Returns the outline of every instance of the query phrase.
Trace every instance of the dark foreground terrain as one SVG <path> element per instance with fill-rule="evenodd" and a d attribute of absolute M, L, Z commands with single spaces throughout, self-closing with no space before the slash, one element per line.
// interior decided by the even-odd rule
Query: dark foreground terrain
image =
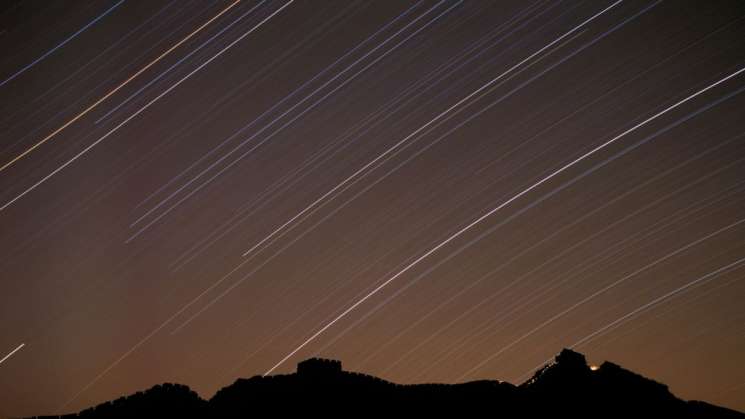
<path fill-rule="evenodd" d="M 554 362 L 542 368 L 528 381 L 518 386 L 504 382 L 488 380 L 456 384 L 433 384 L 399 385 L 368 375 L 343 371 L 339 361 L 312 359 L 301 362 L 295 374 L 240 379 L 217 392 L 210 400 L 204 400 L 186 386 L 174 384 L 158 385 L 148 390 L 107 402 L 75 414 L 51 417 L 60 418 L 242 418 L 296 415 L 316 417 L 430 416 L 516 418 L 634 418 L 662 417 L 667 418 L 745 418 L 745 414 L 697 401 L 683 401 L 671 394 L 666 386 L 607 362 L 594 370 L 587 366 L 584 355 L 565 349 L 556 357 Z"/>

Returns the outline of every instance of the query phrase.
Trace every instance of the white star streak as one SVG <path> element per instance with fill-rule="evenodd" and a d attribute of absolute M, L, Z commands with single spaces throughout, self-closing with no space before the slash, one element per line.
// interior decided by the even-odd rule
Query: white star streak
<path fill-rule="evenodd" d="M 578 30 L 583 26 L 617 5 L 623 0 L 619 0 L 566 33 L 532 54 L 490 81 L 460 100 L 450 107 L 391 147 L 338 184 L 289 220 L 275 230 L 244 253 L 244 257 L 252 252 L 287 226 L 296 220 L 313 207 L 335 192 L 345 184 L 386 156 L 410 140 L 410 139 L 459 106 L 494 84 L 505 76 L 536 56 Z"/>
<path fill-rule="evenodd" d="M 607 260 L 611 257 L 618 254 L 623 245 L 635 238 L 637 242 L 661 233 L 664 229 L 707 208 L 714 206 L 732 195 L 741 193 L 741 182 L 738 186 L 722 196 L 714 195 L 716 199 L 712 200 L 712 195 L 671 214 L 665 221 L 655 223 L 650 230 L 645 231 L 643 235 L 636 233 L 613 246 L 617 250 L 613 252 L 606 251 L 604 256 L 597 258 L 591 263 L 584 266 L 575 276 Z M 546 266 L 551 262 L 559 259 L 582 243 L 609 229 L 607 227 L 602 230 L 563 251 L 517 279 L 498 292 L 489 297 L 476 306 L 482 305 L 516 283 L 518 281 Z M 653 207 L 698 183 L 697 181 L 637 210 L 630 214 L 614 222 L 608 226 L 618 225 L 623 221 L 627 220 L 634 216 L 640 214 L 645 210 Z M 481 326 L 478 331 L 467 338 L 461 340 L 445 352 L 439 359 L 444 360 L 461 348 L 468 345 L 472 339 L 488 330 L 490 321 Z M 530 370 L 520 378 L 530 374 L 552 360 L 548 360 Z M 466 316 L 461 315 L 446 325 L 449 326 Z M 506 307 L 504 311 L 509 311 L 515 307 L 514 303 L 511 307 Z M 470 309 L 465 312 L 466 315 L 474 310 Z M 424 370 L 425 374 L 431 367 Z M 560 282 L 565 283 L 569 278 Z"/>
<path fill-rule="evenodd" d="M 263 0 L 231 22 L 198 46 L 193 49 L 187 54 L 174 63 L 132 94 L 119 104 L 107 112 L 93 123 L 98 124 L 124 106 L 141 93 L 161 79 L 172 70 L 183 62 L 187 60 L 215 39 L 224 33 L 244 18 L 252 13 L 258 8 L 263 5 L 266 0 Z"/>
<path fill-rule="evenodd" d="M 290 189 L 323 163 L 329 161 L 357 141 L 374 127 L 379 126 L 399 111 L 406 104 L 436 87 L 436 83 L 445 79 L 457 70 L 486 52 L 496 44 L 502 41 L 502 37 L 467 60 L 460 62 L 463 58 L 491 39 L 496 34 L 503 33 L 505 27 L 509 27 L 520 14 L 501 26 L 478 42 L 474 43 L 470 48 L 410 86 L 379 109 L 371 113 L 353 128 L 338 137 L 330 144 L 311 156 L 299 167 L 271 185 L 254 201 L 249 201 L 232 217 L 185 252 L 170 265 L 174 272 L 180 269 L 221 238 L 237 227 L 259 209 L 269 204 L 271 200 Z M 209 155 L 211 151 L 150 196 L 155 195 Z M 508 33 L 514 33 L 515 29 Z"/>
<path fill-rule="evenodd" d="M 269 374 L 297 352 L 354 309 L 418 263 L 482 221 L 520 197 L 587 157 L 604 148 L 627 134 L 667 112 L 723 82 L 745 70 L 745 68 L 696 93 L 629 129 L 610 140 L 571 162 L 513 197 L 507 201 L 483 215 L 428 251 L 352 305 L 296 348 L 266 372 L 264 376 Z M 280 229 L 291 222 L 318 202 L 337 189 L 357 174 L 385 156 L 413 136 L 464 102 L 488 87 L 508 73 L 578 30 L 585 25 L 619 4 L 622 0 L 619 0 L 591 17 L 545 46 L 467 96 L 449 108 L 389 149 L 351 176 L 283 225 Z M 244 256 L 252 251 L 252 247 Z M 279 229 L 270 235 L 276 234 Z"/>
<path fill-rule="evenodd" d="M 34 111 L 25 115 L 30 118 L 38 116 L 43 110 L 49 108 L 52 103 L 47 101 L 41 101 L 50 95 L 50 93 L 55 91 L 81 74 L 86 74 L 86 70 L 101 58 L 106 56 L 112 50 L 117 51 L 112 58 L 108 58 L 102 66 L 109 64 L 113 61 L 115 57 L 120 56 L 126 47 L 120 45 L 123 43 L 143 28 L 147 28 L 144 33 L 153 33 L 159 28 L 162 23 L 157 21 L 163 21 L 161 15 L 178 0 L 172 0 L 152 16 L 142 22 L 79 68 L 66 77 L 44 91 L 44 92 L 28 103 L 28 107 L 34 107 Z M 20 115 L 24 113 L 26 109 L 20 108 L 13 112 L 3 116 L 2 123 L 10 121 L 20 121 Z M 27 138 L 35 136 L 35 134 L 46 126 L 42 125 L 36 129 L 31 131 L 11 144 L 8 144 L 8 148 L 24 142 Z M 59 116 L 64 114 L 69 109 L 76 108 L 85 98 L 83 98 L 71 104 L 69 108 L 61 110 L 53 116 L 50 120 L 54 120 Z M 104 84 L 115 77 L 112 76 L 94 87 L 91 91 L 95 91 Z M 14 124 L 8 127 L 8 132 L 18 125 Z M 89 77 L 91 72 L 88 70 L 85 80 Z M 139 58 L 145 55 L 149 50 L 137 57 Z M 151 24 L 154 20 L 157 24 Z"/>
<path fill-rule="evenodd" d="M 599 295 L 624 282 L 641 272 L 711 237 L 739 224 L 741 222 L 736 222 L 707 236 L 687 245 L 628 275 L 620 279 L 586 298 L 554 316 L 519 338 L 488 358 L 484 363 L 502 353 L 533 334 L 552 322 Z M 594 167 L 580 176 L 573 179 L 565 185 L 573 183 L 580 178 L 585 176 L 596 168 L 617 157 L 661 134 L 685 122 L 707 110 L 743 91 L 744 87 L 732 93 L 728 94 L 684 117 L 668 125 L 609 159 Z M 484 364 L 482 363 L 457 379 L 459 380 L 472 372 Z M 556 189 L 551 194 L 564 188 L 564 184 L 562 187 Z M 512 282 L 510 286 L 518 282 L 519 279 Z M 562 283 L 568 280 L 567 278 Z"/>
<path fill-rule="evenodd" d="M 703 112 L 728 99 L 744 89 L 741 89 L 715 101 L 682 118 L 633 144 L 609 158 L 595 165 L 581 174 L 564 183 L 503 220 L 495 226 L 491 227 L 453 252 L 413 279 L 391 296 L 370 311 L 341 334 L 343 334 L 394 298 L 434 270 L 464 250 L 501 227 L 539 204 L 548 198 L 560 192 L 604 166 L 643 144 L 698 115 Z M 634 273 L 618 281 L 600 292 L 603 292 L 610 288 L 619 284 L 634 275 Z M 520 341 L 547 324 L 547 322 L 520 339 Z M 563 312 L 555 318 L 552 318 L 549 322 L 567 313 Z M 683 248 L 685 249 L 693 245 L 692 244 Z M 721 230 L 713 234 L 718 234 Z M 573 306 L 570 310 L 577 307 Z"/>
<path fill-rule="evenodd" d="M 548 68 L 542 71 L 537 75 L 530 78 L 530 79 L 493 102 L 471 116 L 466 120 L 460 123 L 455 127 L 451 129 L 446 133 L 431 142 L 426 146 L 400 164 L 395 168 L 391 170 L 373 183 L 373 185 L 381 181 L 392 174 L 399 168 L 427 150 L 446 137 L 454 131 L 480 115 L 487 110 L 501 102 L 528 84 L 562 63 L 566 61 L 588 47 L 594 44 L 616 30 L 658 4 L 660 2 L 656 2 L 627 19 L 615 27 L 596 38 L 562 59 Z M 489 92 L 544 59 L 563 46 L 581 35 L 584 31 L 575 33 L 572 37 L 566 39 L 560 44 L 553 49 L 505 79 L 500 83 L 494 86 L 486 92 Z M 244 216 L 244 218 L 233 225 L 213 239 L 206 245 L 183 261 L 179 263 L 179 261 L 200 244 L 197 244 L 190 250 L 181 256 L 173 265 L 178 264 L 174 271 L 179 269 L 207 247 L 212 244 L 218 239 L 234 228 L 247 217 L 250 213 Z M 483 50 L 473 57 L 459 64 L 456 68 L 459 68 L 488 50 L 488 48 Z M 406 148 L 402 147 L 392 154 L 386 157 L 377 167 Z M 268 245 L 275 242 L 288 233 L 291 229 L 287 229 L 281 234 L 275 237 Z M 300 223 L 315 212 L 323 205 L 317 207 L 298 221 Z M 588 106 L 603 97 L 610 94 L 624 85 L 620 85 L 613 90 L 606 93 L 602 96 L 589 104 L 584 106 Z M 446 121 L 466 108 L 462 108 L 438 123 L 438 124 Z M 471 50 L 476 49 L 482 43 L 489 39 L 489 35 L 479 43 L 473 46 Z M 454 65 L 458 60 L 454 59 L 451 64 L 444 66 L 443 70 Z M 361 177 L 348 184 L 353 185 L 363 178 Z M 425 79 L 427 80 L 431 78 L 435 75 L 432 74 Z M 449 73 L 441 77 L 440 80 L 446 77 Z M 378 124 L 386 119 L 382 119 L 375 124 Z M 241 215 L 239 213 L 233 217 L 236 218 Z M 341 205 L 343 206 L 350 202 L 350 200 Z M 502 36 L 496 43 L 501 42 Z M 417 86 L 417 84 L 411 86 L 412 88 Z M 265 201 L 262 206 L 268 204 Z M 462 56 L 468 55 L 465 52 Z M 511 33 L 517 29 L 512 29 Z M 342 191 L 347 189 L 346 186 Z M 432 130 L 437 126 L 433 126 Z M 423 135 L 430 131 L 426 131 Z M 208 240 L 209 237 L 203 240 Z M 502 31 L 495 31 L 498 33 Z M 212 232 L 211 235 L 216 233 Z M 439 72 L 440 70 L 435 71 Z M 370 187 L 365 188 L 369 189 Z"/>
<path fill-rule="evenodd" d="M 672 110 L 742 73 L 745 67 L 735 72 L 683 99 L 630 128 L 565 165 L 491 210 L 425 253 L 402 270 L 359 300 L 314 334 L 286 356 L 263 375 L 269 374 L 297 352 L 354 309 L 424 259 L 481 222 L 519 198 L 583 160 L 608 146 L 632 132 Z"/>
<path fill-rule="evenodd" d="M 304 217 L 300 219 L 301 222 L 309 216 L 313 214 L 321 208 L 323 204 L 317 207 L 315 204 L 322 201 L 324 197 L 327 197 L 330 193 L 337 192 L 343 192 L 361 180 L 363 175 L 359 177 L 350 183 L 349 181 L 364 170 L 370 167 L 372 163 L 378 164 L 373 169 L 378 167 L 394 156 L 397 153 L 403 150 L 403 148 L 397 149 L 395 154 L 390 154 L 386 156 L 386 153 L 390 153 L 395 147 L 389 149 L 373 161 L 339 184 L 333 189 L 317 200 L 294 217 L 286 225 L 302 216 Z M 236 159 L 227 166 L 222 169 L 216 174 L 200 185 L 195 189 L 175 203 L 164 212 L 149 223 L 143 227 L 127 240 L 125 243 L 128 243 L 148 228 L 181 203 L 183 202 L 206 185 L 249 153 L 262 144 L 267 141 L 279 131 L 276 131 L 263 140 L 258 144 Z M 307 111 L 334 92 L 357 76 L 383 57 L 381 56 L 358 72 L 349 79 L 345 81 L 342 85 L 338 86 L 333 90 L 325 95 L 311 106 L 311 108 L 306 109 L 303 113 L 307 112 Z M 433 145 L 444 138 L 453 131 L 487 110 L 485 108 L 478 113 L 470 117 L 467 121 L 460 124 L 455 128 L 449 131 L 447 134 L 440 137 L 432 143 L 427 146 L 425 150 Z M 494 106 L 500 101 L 504 99 L 530 82 L 528 82 L 513 90 L 498 101 L 491 104 L 490 106 Z M 253 250 L 258 246 L 265 242 L 279 231 L 281 231 L 281 227 L 275 231 L 261 242 L 255 246 Z M 402 165 L 398 165 L 396 169 L 394 169 L 375 182 L 378 183 L 390 175 Z M 441 16 L 442 16 L 455 6 L 452 6 L 439 15 L 434 19 L 427 23 L 428 25 Z M 507 78 L 505 81 L 513 77 L 535 63 L 534 62 Z M 284 128 L 302 115 L 300 114 L 284 125 L 278 129 Z M 446 121 L 462 110 L 461 108 L 454 114 L 449 116 L 445 119 L 437 123 L 440 123 Z M 416 33 L 410 35 L 405 39 L 397 44 L 394 49 Z M 274 240 L 281 238 L 290 230 L 286 230 Z M 210 168 L 219 162 L 218 161 L 198 175 L 199 176 L 204 173 Z M 236 150 L 237 150 L 243 143 L 232 150 L 229 154 Z M 253 136 L 244 142 L 248 141 L 254 138 L 258 133 Z M 345 187 L 340 191 L 336 190 L 341 186 Z M 421 132 L 421 128 L 411 135 Z M 341 205 L 347 205 L 352 200 L 350 200 Z M 313 209 L 312 212 L 305 214 L 309 209 Z M 378 161 L 384 156 L 386 157 L 383 161 Z M 175 195 L 179 191 L 175 191 L 171 196 Z M 422 153 L 424 150 L 420 150 L 417 155 Z M 243 254 L 244 258 L 250 251 Z M 413 157 L 406 160 L 407 162 L 413 159 Z M 390 49 L 386 54 L 390 53 L 393 49 Z M 183 189 L 186 185 L 183 185 L 179 190 Z M 529 81 L 531 81 L 539 76 L 536 76 Z M 417 32 L 425 28 L 421 27 Z M 494 88 L 499 85 L 491 86 Z M 539 60 L 543 59 L 545 57 L 541 57 Z M 369 186 L 368 189 L 373 186 Z M 541 73 L 542 75 L 545 71 Z M 138 220 L 134 222 L 140 221 Z"/>
<path fill-rule="evenodd" d="M 242 0 L 236 0 L 209 20 L 154 59 L 135 73 L 81 112 L 35 144 L 5 164 L 0 169 L 0 173 L 51 139 L 59 133 L 87 114 L 101 103 L 114 94 L 181 45 L 190 39 L 215 20 L 224 14 Z M 0 211 L 4 209 L 16 199 L 1 207 Z M 35 188 L 38 184 L 32 187 L 31 189 Z M 26 194 L 25 191 L 21 196 Z"/>
<path fill-rule="evenodd" d="M 115 127 L 109 131 L 100 138 L 77 154 L 52 172 L 5 204 L 0 209 L 1 212 L 16 201 L 30 192 L 60 171 L 75 161 L 124 125 L 154 104 L 156 102 L 200 70 L 238 43 L 292 3 L 295 0 L 291 0 L 280 8 L 264 19 L 252 28 L 239 37 L 181 79 L 142 107 Z"/>
<path fill-rule="evenodd" d="M 265 80 L 268 74 L 279 65 L 286 62 L 304 47 L 315 45 L 320 41 L 319 36 L 328 32 L 332 28 L 340 24 L 340 21 L 351 18 L 350 11 L 354 8 L 355 4 L 350 2 L 349 6 L 345 8 L 322 25 L 318 26 L 302 40 L 267 64 L 263 66 L 261 70 L 255 72 L 247 79 L 236 86 L 209 107 L 208 111 L 204 113 L 200 116 L 200 120 L 204 120 L 217 106 L 223 104 L 232 99 L 250 85 L 255 85 L 261 80 Z M 143 206 L 173 184 L 224 146 L 228 140 L 226 139 L 201 157 L 192 163 L 185 169 L 158 188 L 137 204 L 132 210 L 136 210 Z M 269 110 L 273 110 L 280 104 L 276 104 Z M 271 111 L 267 110 L 258 119 Z M 309 80 L 303 87 L 310 82 Z"/>
<path fill-rule="evenodd" d="M 243 126 L 191 165 L 160 188 L 154 194 L 159 192 L 187 173 L 192 168 L 217 151 L 230 141 L 270 114 L 280 106 L 300 92 L 306 87 L 324 75 L 336 65 L 361 48 L 376 36 L 407 15 L 419 5 L 417 3 L 386 24 L 371 35 L 341 56 L 314 76 L 250 122 Z M 262 132 L 276 121 L 298 107 L 316 93 L 325 87 L 390 40 L 424 16 L 423 15 L 408 24 L 371 51 L 356 60 L 331 79 L 324 83 L 272 121 L 268 125 L 248 139 L 241 143 L 216 162 L 212 164 L 188 182 L 182 186 L 136 220 L 130 224 L 130 228 L 134 226 L 164 204 L 174 196 L 209 170 L 258 134 Z M 150 196 L 140 203 L 138 207 L 151 198 Z"/>
<path fill-rule="evenodd" d="M 724 272 L 732 269 L 745 262 L 745 256 L 731 263 L 683 285 L 635 309 L 621 317 L 586 336 L 569 347 L 572 348 L 582 345 L 593 339 L 599 335 L 606 332 L 610 329 L 615 327 L 638 314 L 650 309 L 656 305 L 692 287 L 699 286 L 714 279 L 718 275 Z"/>
<path fill-rule="evenodd" d="M 14 79 L 59 49 L 100 20 L 120 6 L 125 0 L 121 0 L 115 4 L 83 27 L 45 53 L 10 76 L 0 83 L 0 87 L 1 87 Z"/>
<path fill-rule="evenodd" d="M 582 305 L 592 300 L 597 296 L 602 294 L 644 271 L 689 249 L 694 246 L 743 223 L 745 219 L 742 219 L 717 230 L 682 247 L 642 267 L 604 287 L 548 319 L 528 332 L 485 359 L 459 377 L 457 381 L 461 380 L 498 356 L 551 323 L 567 314 Z"/>
<path fill-rule="evenodd" d="M 60 406 L 57 410 L 63 410 L 71 403 L 79 397 L 80 395 L 91 387 L 110 371 L 161 330 L 174 319 L 187 309 L 190 305 L 186 305 L 170 317 L 158 327 L 152 331 L 133 346 L 108 366 L 100 373 L 95 377 L 79 391 L 73 395 L 70 399 Z"/>
<path fill-rule="evenodd" d="M 702 285 L 712 280 L 718 275 L 732 269 L 745 262 L 745 256 L 733 262 L 679 287 L 635 309 L 591 333 L 569 346 L 569 348 L 575 348 L 587 343 L 601 334 L 607 333 L 611 329 L 616 327 L 635 316 L 663 302 L 667 299 L 694 286 Z M 541 367 L 551 362 L 554 358 L 548 358 L 540 364 L 518 377 L 518 382 L 528 376 Z"/>
<path fill-rule="evenodd" d="M 21 343 L 21 344 L 8 354 L 0 360 L 0 364 L 1 364 L 8 359 L 17 352 L 25 346 L 25 343 Z"/>
<path fill-rule="evenodd" d="M 346 85 L 369 68 L 396 49 L 409 39 L 433 23 L 461 3 L 458 2 L 429 21 L 423 26 L 357 72 L 306 108 L 300 113 L 291 119 L 234 160 L 177 202 L 169 207 L 165 211 L 141 228 L 125 242 L 130 242 L 195 193 L 200 190 L 246 156 L 268 141 L 285 128 L 314 108 L 328 97 Z M 131 228 L 164 204 L 179 192 L 191 184 L 245 145 L 269 128 L 276 122 L 285 116 L 357 64 L 393 39 L 403 31 L 444 3 L 441 1 L 410 23 L 350 65 L 331 79 L 308 95 L 302 100 L 274 119 L 267 125 L 240 143 L 219 159 L 214 162 L 192 179 L 183 185 L 131 224 Z"/>
<path fill-rule="evenodd" d="M 211 307 L 223 297 L 238 286 L 244 281 L 290 246 L 312 231 L 316 227 L 328 219 L 348 205 L 357 198 L 391 175 L 403 166 L 459 128 L 482 113 L 490 107 L 495 105 L 524 86 L 538 76 L 534 78 L 509 92 L 488 106 L 459 124 L 427 145 L 412 156 L 408 158 L 403 162 L 391 169 L 385 174 L 348 199 L 324 217 L 273 254 L 257 267 L 214 298 L 207 304 L 178 327 L 173 333 L 183 328 L 202 313 Z M 338 192 L 341 194 L 356 184 L 361 178 L 361 177 L 347 184 Z M 301 222 L 316 213 L 322 206 L 315 208 L 301 219 Z M 376 169 L 386 162 L 393 154 L 375 166 L 372 170 Z M 251 261 L 251 257 L 240 264 L 238 268 Z M 529 206 L 531 207 L 538 204 L 538 201 Z M 277 238 L 284 236 L 286 231 Z M 527 211 L 528 207 L 522 210 Z M 471 242 L 479 241 L 478 239 Z"/>
<path fill-rule="evenodd" d="M 723 146 L 741 138 L 744 134 L 740 134 L 701 155 L 690 158 L 663 172 L 658 174 L 651 178 L 587 213 L 568 224 L 563 226 L 547 236 L 513 256 L 508 260 L 478 278 L 478 279 L 440 303 L 431 311 L 403 329 L 387 342 L 379 346 L 359 363 L 364 365 L 365 363 L 416 326 L 482 282 L 532 250 L 547 242 L 570 228 L 579 224 L 586 219 L 650 184 Z M 440 333 L 473 311 L 502 293 L 506 289 L 515 284 L 528 275 L 526 274 L 519 277 L 498 292 L 493 294 L 462 313 L 441 327 L 435 332 L 402 355 L 384 371 L 390 370 L 394 366 L 402 361 L 412 353 L 436 337 Z M 559 258 L 568 253 L 580 245 L 599 235 L 624 220 L 660 202 L 666 198 L 687 188 L 694 184 L 690 184 L 647 205 L 610 224 L 582 240 L 565 249 L 561 252 L 547 260 L 527 273 L 529 274 L 548 263 Z"/>

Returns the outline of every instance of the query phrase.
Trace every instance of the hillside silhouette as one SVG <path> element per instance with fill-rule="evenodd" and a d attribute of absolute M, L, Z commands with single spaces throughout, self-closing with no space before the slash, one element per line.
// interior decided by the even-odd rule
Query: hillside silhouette
<path fill-rule="evenodd" d="M 582 354 L 564 348 L 553 362 L 538 370 L 531 379 L 518 386 L 495 380 L 485 380 L 456 384 L 422 384 L 400 385 L 370 375 L 344 371 L 340 361 L 312 358 L 299 363 L 297 373 L 240 379 L 220 390 L 210 400 L 204 400 L 186 386 L 175 384 L 158 385 L 148 390 L 101 404 L 78 413 L 59 416 L 39 416 L 35 418 L 246 418 L 269 416 L 308 415 L 314 417 L 425 416 L 520 418 L 542 417 L 551 418 L 618 418 L 641 417 L 686 418 L 745 418 L 745 414 L 699 401 L 684 401 L 671 394 L 666 386 L 607 361 L 597 368 L 590 368 Z"/>

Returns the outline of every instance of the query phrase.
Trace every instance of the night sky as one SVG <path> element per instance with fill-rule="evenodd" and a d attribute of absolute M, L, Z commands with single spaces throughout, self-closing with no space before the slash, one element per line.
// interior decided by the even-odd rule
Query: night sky
<path fill-rule="evenodd" d="M 398 382 L 455 382 L 488 378 L 520 383 L 565 346 L 585 353 L 592 364 L 610 360 L 668 385 L 675 395 L 745 409 L 745 1 L 367 1 L 41 0 L 1 2 L 0 24 L 0 416 L 66 413 L 167 381 L 187 384 L 206 398 L 238 377 L 293 372 L 298 361 L 313 356 L 337 358 L 348 368 Z"/>

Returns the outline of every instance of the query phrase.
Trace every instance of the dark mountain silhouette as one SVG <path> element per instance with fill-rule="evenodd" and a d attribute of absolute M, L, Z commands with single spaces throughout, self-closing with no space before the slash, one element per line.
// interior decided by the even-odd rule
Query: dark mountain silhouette
<path fill-rule="evenodd" d="M 244 418 L 298 414 L 320 417 L 395 416 L 403 415 L 421 416 L 477 416 L 513 418 L 551 417 L 598 418 L 662 417 L 667 418 L 745 418 L 745 414 L 698 401 L 683 401 L 671 394 L 666 386 L 608 362 L 597 368 L 590 368 L 582 354 L 564 348 L 552 363 L 538 370 L 530 380 L 518 386 L 498 381 L 486 380 L 455 384 L 430 384 L 400 385 L 369 375 L 343 371 L 340 361 L 312 358 L 298 364 L 297 373 L 241 379 L 220 390 L 208 402 L 184 385 L 164 384 L 84 410 L 80 413 L 53 417 L 61 418 Z"/>

